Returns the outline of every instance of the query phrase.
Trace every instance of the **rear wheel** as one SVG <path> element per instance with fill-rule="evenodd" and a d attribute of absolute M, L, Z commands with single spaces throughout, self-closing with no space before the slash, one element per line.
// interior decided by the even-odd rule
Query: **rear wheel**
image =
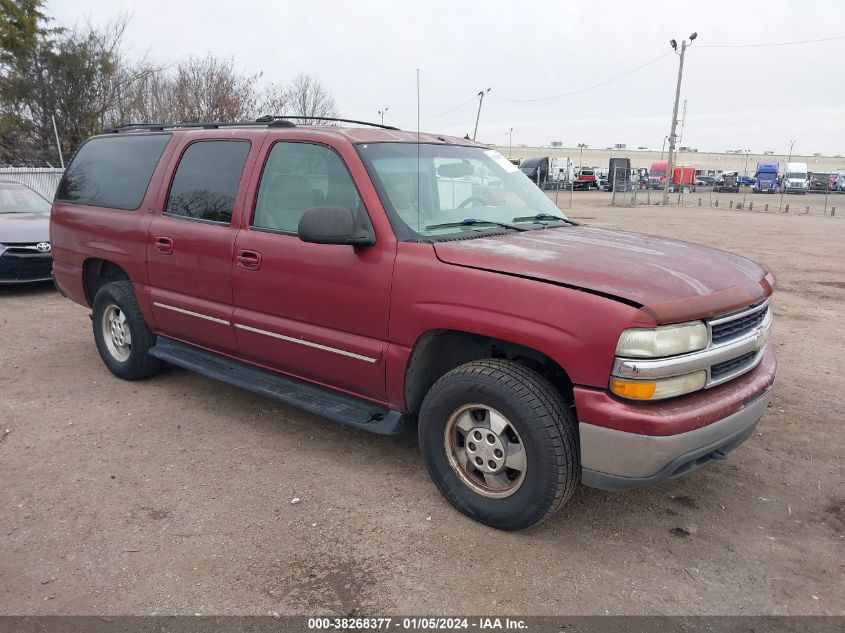
<path fill-rule="evenodd" d="M 436 382 L 425 398 L 419 415 L 419 439 L 422 454 L 433 481 L 444 496 L 456 509 L 478 521 L 502 530 L 517 530 L 533 526 L 547 519 L 571 497 L 579 480 L 580 468 L 576 423 L 561 395 L 542 376 L 512 361 L 490 359 L 471 362 L 454 369 Z"/>
<path fill-rule="evenodd" d="M 161 365 L 159 360 L 149 355 L 149 349 L 155 344 L 155 336 L 145 323 L 133 291 L 131 282 L 127 281 L 109 282 L 101 287 L 94 298 L 92 319 L 94 337 L 102 361 L 113 374 L 127 380 L 135 380 L 147 377 L 157 372 Z"/>

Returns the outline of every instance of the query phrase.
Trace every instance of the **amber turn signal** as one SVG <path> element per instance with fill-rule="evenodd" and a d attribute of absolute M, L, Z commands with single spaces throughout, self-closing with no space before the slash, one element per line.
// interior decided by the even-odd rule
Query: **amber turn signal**
<path fill-rule="evenodd" d="M 652 399 L 656 388 L 656 382 L 631 381 L 614 378 L 611 382 L 611 390 L 616 394 L 625 398 L 638 399 Z"/>

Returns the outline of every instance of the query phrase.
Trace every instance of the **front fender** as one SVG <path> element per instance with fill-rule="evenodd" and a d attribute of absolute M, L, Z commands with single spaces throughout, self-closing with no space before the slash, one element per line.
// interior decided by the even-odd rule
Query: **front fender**
<path fill-rule="evenodd" d="M 430 244 L 400 243 L 395 264 L 391 301 L 387 371 L 387 391 L 391 403 L 404 403 L 404 376 L 414 345 L 425 334 L 434 330 L 453 330 L 502 340 L 535 350 L 551 358 L 565 370 L 574 384 L 603 388 L 607 385 L 619 334 L 633 323 L 637 313 L 637 308 L 603 296 L 542 281 L 444 263 L 437 259 Z"/>

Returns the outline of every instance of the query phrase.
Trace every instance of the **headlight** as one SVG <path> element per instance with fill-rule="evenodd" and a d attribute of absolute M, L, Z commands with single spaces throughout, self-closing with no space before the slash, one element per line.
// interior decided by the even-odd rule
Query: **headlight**
<path fill-rule="evenodd" d="M 707 372 L 703 370 L 687 374 L 666 378 L 646 381 L 612 378 L 610 384 L 611 391 L 620 396 L 631 399 L 644 400 L 655 400 L 673 397 L 697 391 L 704 387 L 707 377 Z"/>
<path fill-rule="evenodd" d="M 651 358 L 672 356 L 704 349 L 708 343 L 708 333 L 705 324 L 700 321 L 695 321 L 676 325 L 662 326 L 651 328 L 635 328 L 624 330 L 621 335 L 616 350 L 616 356 L 630 358 Z"/>

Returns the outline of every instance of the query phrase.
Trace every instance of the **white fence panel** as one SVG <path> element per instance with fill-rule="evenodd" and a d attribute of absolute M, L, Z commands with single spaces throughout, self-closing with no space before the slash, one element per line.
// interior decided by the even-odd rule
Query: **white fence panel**
<path fill-rule="evenodd" d="M 0 169 L 0 181 L 7 181 L 18 182 L 29 187 L 47 199 L 52 201 L 63 173 L 63 169 L 53 168 L 21 168 L 5 167 Z"/>

